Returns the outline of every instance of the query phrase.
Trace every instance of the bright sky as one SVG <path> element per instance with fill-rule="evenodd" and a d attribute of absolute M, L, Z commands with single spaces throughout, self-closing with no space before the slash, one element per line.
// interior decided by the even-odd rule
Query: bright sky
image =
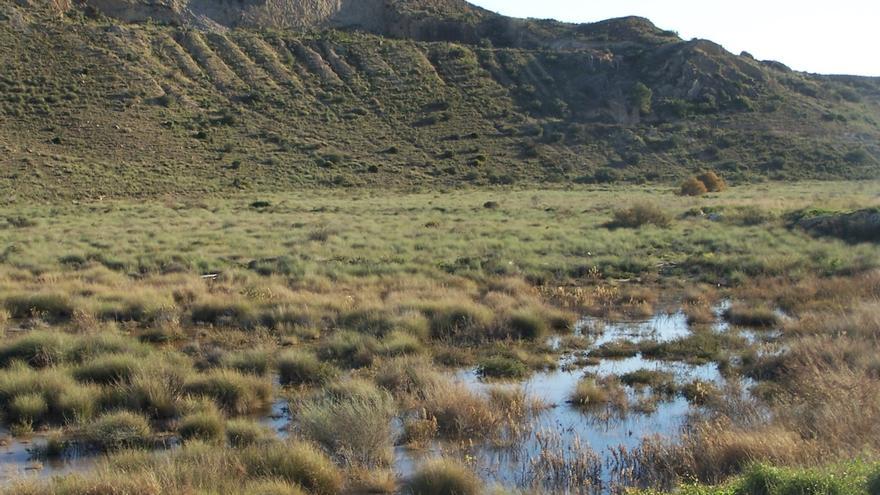
<path fill-rule="evenodd" d="M 880 0 L 742 0 L 736 1 L 698 0 L 469 0 L 475 4 L 506 15 L 518 17 L 551 18 L 571 22 L 589 22 L 630 15 L 646 16 L 661 28 L 678 31 L 683 39 L 700 38 L 709 39 L 721 44 L 733 53 L 748 51 L 759 59 L 777 60 L 797 70 L 828 74 L 851 74 L 880 76 Z"/>

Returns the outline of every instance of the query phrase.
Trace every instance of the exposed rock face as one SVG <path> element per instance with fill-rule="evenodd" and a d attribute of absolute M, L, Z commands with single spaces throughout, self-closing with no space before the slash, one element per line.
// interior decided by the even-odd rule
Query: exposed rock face
<path fill-rule="evenodd" d="M 87 7 L 110 17 L 127 22 L 143 22 L 149 20 L 166 23 L 175 24 L 182 23 L 182 4 L 177 0 L 86 0 L 83 4 Z"/>
<path fill-rule="evenodd" d="M 389 21 L 397 21 L 401 2 L 389 0 L 166 0 L 80 0 L 82 5 L 104 15 L 127 22 L 143 22 L 149 20 L 169 24 L 202 26 L 211 24 L 226 27 L 255 27 L 302 30 L 332 27 L 351 27 L 376 32 L 385 32 L 389 26 Z M 403 2 L 409 11 L 421 13 L 429 12 L 445 16 L 451 9 L 448 1 L 428 1 Z M 410 8 L 424 4 L 425 10 Z M 456 4 L 467 5 L 463 2 L 450 2 Z"/>

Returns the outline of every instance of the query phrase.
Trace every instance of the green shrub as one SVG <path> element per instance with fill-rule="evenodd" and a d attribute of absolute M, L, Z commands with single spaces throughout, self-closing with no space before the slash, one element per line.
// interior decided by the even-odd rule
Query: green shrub
<path fill-rule="evenodd" d="M 640 228 L 646 225 L 654 225 L 658 227 L 665 228 L 670 226 L 672 219 L 670 215 L 664 211 L 659 206 L 649 203 L 638 203 L 629 208 L 616 210 L 613 215 L 613 219 L 607 226 L 610 228 Z"/>
<path fill-rule="evenodd" d="M 450 459 L 443 458 L 429 461 L 422 465 L 407 482 L 406 491 L 413 495 L 477 495 L 481 493 L 483 488 L 480 480 L 473 472 L 463 465 Z"/>
<path fill-rule="evenodd" d="M 178 427 L 178 432 L 184 441 L 195 440 L 213 443 L 221 441 L 224 436 L 224 420 L 216 411 L 205 411 L 191 414 L 184 417 L 181 421 Z"/>
<path fill-rule="evenodd" d="M 880 495 L 880 467 L 876 467 L 874 471 L 868 478 L 867 488 L 869 495 Z"/>
<path fill-rule="evenodd" d="M 241 461 L 247 473 L 252 477 L 259 477 L 282 480 L 296 484 L 315 495 L 335 495 L 341 492 L 342 484 L 342 474 L 330 459 L 316 447 L 304 442 L 284 443 L 275 442 L 271 444 L 250 447 L 243 450 L 240 455 Z"/>
<path fill-rule="evenodd" d="M 749 469 L 744 475 L 737 492 L 752 495 L 850 495 L 862 492 L 863 488 L 849 478 L 815 470 L 796 470 L 759 465 Z"/>
<path fill-rule="evenodd" d="M 653 95 L 653 90 L 641 82 L 637 82 L 633 87 L 630 96 L 631 104 L 638 110 L 640 114 L 645 115 L 650 114 L 652 109 Z"/>
<path fill-rule="evenodd" d="M 99 417 L 92 422 L 85 425 L 81 430 L 81 436 L 84 442 L 93 447 L 103 450 L 110 451 L 131 448 L 141 448 L 147 446 L 151 440 L 151 428 L 145 417 L 130 412 L 124 411 L 107 413 Z"/>
<path fill-rule="evenodd" d="M 321 362 L 314 354 L 305 351 L 291 350 L 280 355 L 277 359 L 277 366 L 279 373 L 279 378 L 282 385 L 322 385 L 328 382 L 337 375 L 336 370 L 333 366 Z"/>

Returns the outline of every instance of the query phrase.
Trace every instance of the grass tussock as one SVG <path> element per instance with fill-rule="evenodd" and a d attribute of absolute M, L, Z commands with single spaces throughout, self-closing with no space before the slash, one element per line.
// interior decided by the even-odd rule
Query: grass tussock
<path fill-rule="evenodd" d="M 387 392 L 378 389 L 368 382 L 349 382 L 326 390 L 317 397 L 297 404 L 295 421 L 301 434 L 331 452 L 346 464 L 370 468 L 388 466 L 392 459 L 391 449 L 395 440 L 390 421 L 396 412 L 393 400 Z"/>
<path fill-rule="evenodd" d="M 99 450 L 110 451 L 125 449 L 147 447 L 152 441 L 152 433 L 150 425 L 146 418 L 140 415 L 125 411 L 108 413 L 83 426 L 80 433 L 81 441 Z"/>
<path fill-rule="evenodd" d="M 140 361 L 137 357 L 129 355 L 104 355 L 81 365 L 72 371 L 74 378 L 81 382 L 103 384 L 125 383 L 129 382 L 136 372 L 140 365 Z"/>
<path fill-rule="evenodd" d="M 198 441 L 212 443 L 218 443 L 224 439 L 225 427 L 225 423 L 223 418 L 217 411 L 208 411 L 196 412 L 183 417 L 178 427 L 178 432 L 182 440 L 187 441 Z"/>
<path fill-rule="evenodd" d="M 665 211 L 657 205 L 649 203 L 638 203 L 628 208 L 614 211 L 613 220 L 607 224 L 608 228 L 615 229 L 619 228 L 626 229 L 635 229 L 650 225 L 661 228 L 668 228 L 672 222 L 672 217 Z"/>
<path fill-rule="evenodd" d="M 183 388 L 183 392 L 189 395 L 213 399 L 219 407 L 230 414 L 240 415 L 258 412 L 266 409 L 272 397 L 272 387 L 271 383 L 261 378 L 248 375 L 232 370 L 218 369 L 194 376 L 187 381 Z"/>
<path fill-rule="evenodd" d="M 270 442 L 274 437 L 273 432 L 266 427 L 250 420 L 244 419 L 234 419 L 227 422 L 225 426 L 226 437 L 229 444 L 234 447 L 239 448 Z"/>
<path fill-rule="evenodd" d="M 494 356 L 481 360 L 478 365 L 477 372 L 482 378 L 495 379 L 520 379 L 526 377 L 530 373 L 530 369 L 520 360 L 504 356 Z"/>
<path fill-rule="evenodd" d="M 307 443 L 296 442 L 289 444 L 273 443 L 261 446 L 256 446 L 245 449 L 238 454 L 241 462 L 249 476 L 283 480 L 300 486 L 308 492 L 317 495 L 334 495 L 340 493 L 343 482 L 343 477 L 341 472 L 327 456 L 317 448 Z"/>
<path fill-rule="evenodd" d="M 462 464 L 450 459 L 443 458 L 425 462 L 406 483 L 406 493 L 413 495 L 477 495 L 483 491 L 483 484 L 474 473 Z"/>
<path fill-rule="evenodd" d="M 65 322 L 70 320 L 74 315 L 76 308 L 68 297 L 62 294 L 54 293 L 39 293 L 23 295 L 12 295 L 5 298 L 3 305 L 11 317 L 19 319 L 32 318 L 37 318 L 54 322 Z"/>
<path fill-rule="evenodd" d="M 589 376 L 580 380 L 577 384 L 575 389 L 571 394 L 568 401 L 575 406 L 586 410 L 600 408 L 608 408 L 620 412 L 626 412 L 628 408 L 629 402 L 626 392 L 619 381 L 612 377 L 597 378 Z"/>
<path fill-rule="evenodd" d="M 768 328 L 776 326 L 780 324 L 780 318 L 777 312 L 766 306 L 759 305 L 755 306 L 749 306 L 739 303 L 734 303 L 725 313 L 725 318 L 732 324 L 745 327 L 760 328 Z"/>
<path fill-rule="evenodd" d="M 337 375 L 337 371 L 332 365 L 322 362 L 313 354 L 306 351 L 293 350 L 282 353 L 277 359 L 277 365 L 280 382 L 284 385 L 298 385 L 320 386 L 329 382 Z"/>

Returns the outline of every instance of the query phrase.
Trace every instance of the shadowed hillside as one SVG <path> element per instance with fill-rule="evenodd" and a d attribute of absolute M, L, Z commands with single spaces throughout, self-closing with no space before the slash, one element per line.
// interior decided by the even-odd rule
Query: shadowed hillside
<path fill-rule="evenodd" d="M 685 41 L 641 18 L 626 18 L 585 25 L 505 18 L 459 1 L 346 0 L 210 2 L 203 0 L 124 1 L 0 0 L 0 186 L 9 198 L 90 197 L 285 189 L 325 185 L 378 185 L 401 186 L 526 183 L 538 182 L 675 181 L 700 169 L 715 169 L 729 180 L 877 177 L 880 172 L 880 82 L 874 78 L 815 76 L 794 72 L 782 65 L 734 55 L 706 40 Z"/>

